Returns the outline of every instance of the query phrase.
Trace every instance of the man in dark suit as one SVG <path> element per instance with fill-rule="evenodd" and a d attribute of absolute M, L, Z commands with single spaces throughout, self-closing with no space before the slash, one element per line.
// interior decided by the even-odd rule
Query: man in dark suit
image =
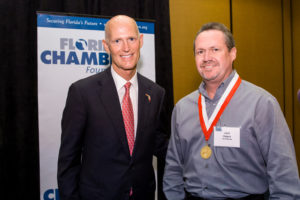
<path fill-rule="evenodd" d="M 69 90 L 65 108 L 63 113 L 61 143 L 58 161 L 58 184 L 61 200 L 126 200 L 130 199 L 137 200 L 153 200 L 155 192 L 155 177 L 152 162 L 153 155 L 164 159 L 167 146 L 166 136 L 163 122 L 164 118 L 163 105 L 165 93 L 164 89 L 148 79 L 137 73 L 136 68 L 140 55 L 140 49 L 143 44 L 143 35 L 139 33 L 136 23 L 132 18 L 122 15 L 111 18 L 106 25 L 103 43 L 106 51 L 111 54 L 112 62 L 111 67 L 103 72 L 78 81 L 72 84 Z"/>

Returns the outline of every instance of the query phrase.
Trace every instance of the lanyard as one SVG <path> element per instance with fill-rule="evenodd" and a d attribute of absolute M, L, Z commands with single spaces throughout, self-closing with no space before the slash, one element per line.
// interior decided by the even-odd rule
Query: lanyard
<path fill-rule="evenodd" d="M 198 100 L 198 104 L 200 123 L 201 127 L 205 137 L 205 140 L 208 141 L 213 130 L 213 128 L 217 123 L 220 117 L 231 99 L 239 86 L 241 82 L 241 79 L 237 73 L 236 72 L 233 78 L 230 82 L 228 86 L 220 99 L 213 113 L 210 118 L 211 119 L 208 119 L 206 109 L 205 99 L 203 95 L 200 94 Z"/>

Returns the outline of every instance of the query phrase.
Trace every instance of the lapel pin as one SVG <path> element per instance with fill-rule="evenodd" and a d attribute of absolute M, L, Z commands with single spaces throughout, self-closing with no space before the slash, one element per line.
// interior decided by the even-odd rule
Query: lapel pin
<path fill-rule="evenodd" d="M 147 96 L 149 102 L 151 102 L 151 96 L 150 95 L 146 93 L 145 96 Z"/>

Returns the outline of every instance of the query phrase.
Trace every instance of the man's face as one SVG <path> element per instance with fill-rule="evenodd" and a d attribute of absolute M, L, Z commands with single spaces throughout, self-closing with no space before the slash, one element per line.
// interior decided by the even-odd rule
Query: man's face
<path fill-rule="evenodd" d="M 232 71 L 232 64 L 236 57 L 236 47 L 232 48 L 229 52 L 225 42 L 225 37 L 222 31 L 216 30 L 208 30 L 203 32 L 198 35 L 195 41 L 195 60 L 198 72 L 202 77 L 206 83 L 215 83 L 220 84 L 229 76 Z"/>
<path fill-rule="evenodd" d="M 140 55 L 140 49 L 143 44 L 143 35 L 139 36 L 137 30 L 136 26 L 134 22 L 130 20 L 115 20 L 110 23 L 109 27 L 109 31 L 106 40 L 103 41 L 104 46 L 106 51 L 111 54 L 112 62 L 112 66 L 116 72 L 121 75 L 125 73 L 135 72 L 136 66 L 138 62 Z"/>

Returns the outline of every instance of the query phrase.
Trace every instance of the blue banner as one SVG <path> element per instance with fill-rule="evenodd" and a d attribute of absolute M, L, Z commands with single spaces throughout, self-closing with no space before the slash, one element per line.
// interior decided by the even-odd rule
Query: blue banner
<path fill-rule="evenodd" d="M 37 26 L 39 27 L 58 28 L 77 29 L 94 30 L 98 30 L 102 31 L 105 29 L 105 25 L 109 19 L 105 18 L 92 18 L 88 17 L 70 16 L 57 15 L 47 14 L 38 13 L 37 20 Z M 151 22 L 137 21 L 137 23 L 140 33 L 145 33 L 154 34 L 154 22 Z"/>

